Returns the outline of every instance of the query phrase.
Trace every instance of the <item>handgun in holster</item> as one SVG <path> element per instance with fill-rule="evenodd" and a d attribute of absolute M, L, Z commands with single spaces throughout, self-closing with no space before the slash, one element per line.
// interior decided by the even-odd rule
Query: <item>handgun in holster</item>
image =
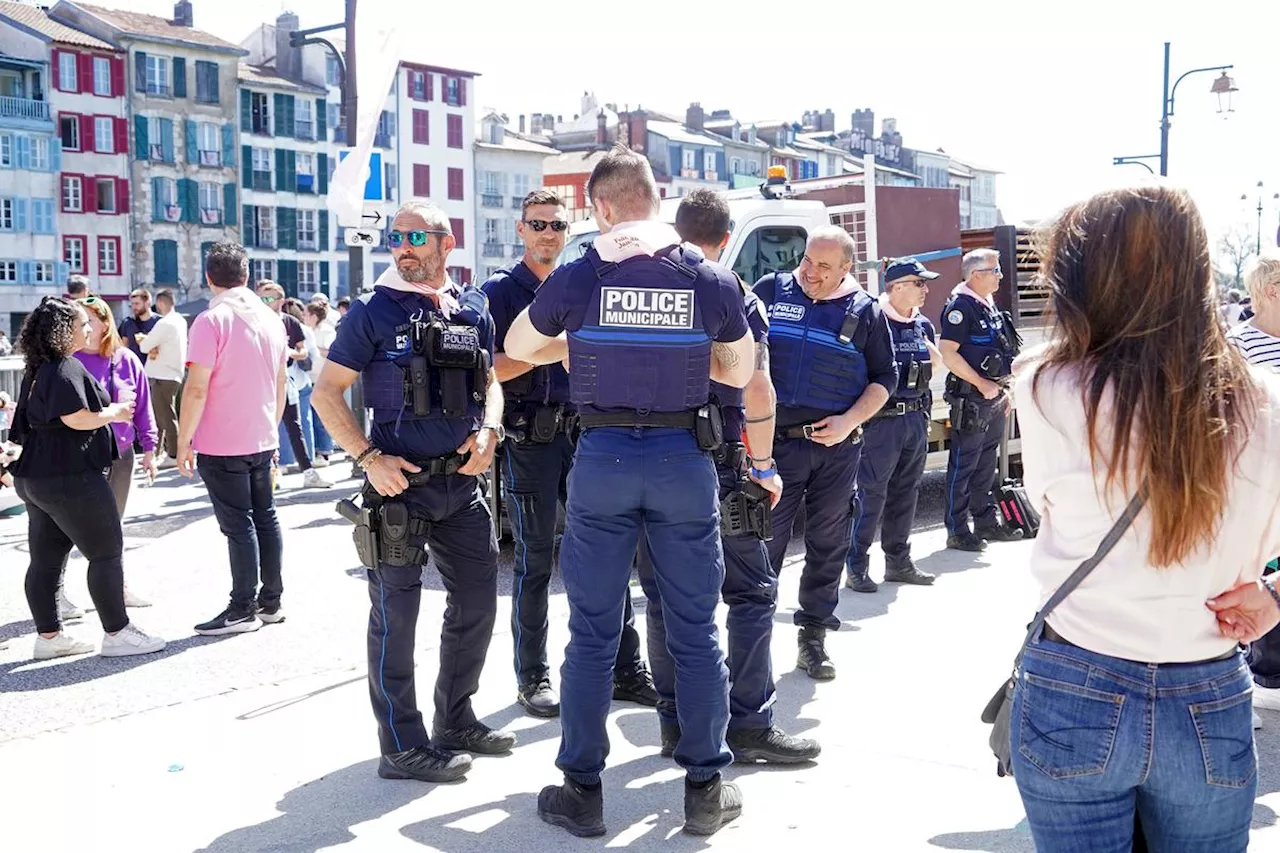
<path fill-rule="evenodd" d="M 705 451 L 714 451 L 721 447 L 724 441 L 723 415 L 720 406 L 709 402 L 698 410 L 695 425 L 695 435 L 699 448 Z"/>
<path fill-rule="evenodd" d="M 753 535 L 763 541 L 769 541 L 772 537 L 770 493 L 756 482 L 746 479 L 740 486 L 725 497 L 721 504 L 721 533 L 726 536 L 736 536 Z"/>
<path fill-rule="evenodd" d="M 341 516 L 354 525 L 353 538 L 358 557 L 365 568 L 377 569 L 379 564 L 378 523 L 376 511 L 366 506 L 357 506 L 352 499 L 343 499 L 337 503 L 336 509 Z"/>

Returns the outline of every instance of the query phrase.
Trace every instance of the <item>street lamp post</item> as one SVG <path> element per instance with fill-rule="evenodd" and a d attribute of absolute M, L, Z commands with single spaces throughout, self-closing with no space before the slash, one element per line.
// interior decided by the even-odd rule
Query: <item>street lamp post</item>
<path fill-rule="evenodd" d="M 1136 164 L 1151 170 L 1144 160 L 1159 160 L 1159 175 L 1168 176 L 1170 118 L 1174 115 L 1176 91 L 1179 84 L 1188 76 L 1204 72 L 1222 72 L 1212 85 L 1210 92 L 1218 97 L 1218 112 L 1234 112 L 1234 95 L 1238 90 L 1233 79 L 1225 73 L 1234 65 L 1215 66 L 1196 68 L 1183 73 L 1170 86 L 1170 42 L 1165 42 L 1164 47 L 1164 61 L 1160 150 L 1159 154 L 1121 157 L 1113 158 L 1113 165 Z"/>
<path fill-rule="evenodd" d="M 1257 215 L 1256 250 L 1256 255 L 1261 256 L 1261 248 L 1262 222 L 1264 210 L 1263 188 L 1265 183 L 1258 181 L 1257 186 L 1258 196 L 1256 209 Z M 1273 200 L 1280 200 L 1280 192 L 1273 194 Z M 1247 201 L 1248 193 L 1241 195 L 1241 201 Z"/>

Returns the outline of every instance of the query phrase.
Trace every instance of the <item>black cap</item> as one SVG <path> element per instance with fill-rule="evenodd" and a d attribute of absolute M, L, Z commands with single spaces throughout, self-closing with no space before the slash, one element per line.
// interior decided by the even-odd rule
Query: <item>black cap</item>
<path fill-rule="evenodd" d="M 884 275 L 884 280 L 886 284 L 890 283 L 896 280 L 910 276 L 916 276 L 928 280 L 936 279 L 940 275 L 926 269 L 919 261 L 912 257 L 892 259 L 886 268 Z"/>

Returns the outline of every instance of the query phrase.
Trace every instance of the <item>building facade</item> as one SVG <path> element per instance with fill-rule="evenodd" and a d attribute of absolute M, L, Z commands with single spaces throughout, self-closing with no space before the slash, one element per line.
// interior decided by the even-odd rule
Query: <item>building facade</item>
<path fill-rule="evenodd" d="M 479 258 L 476 277 L 480 282 L 502 269 L 509 269 L 523 256 L 524 246 L 517 233 L 516 225 L 521 220 L 523 199 L 532 190 L 542 188 L 544 183 L 544 162 L 559 152 L 524 135 L 506 129 L 507 116 L 489 112 L 481 121 L 479 135 L 474 144 L 477 254 Z"/>
<path fill-rule="evenodd" d="M 560 153 L 547 159 L 543 167 L 543 181 L 545 188 L 559 195 L 566 205 L 568 217 L 572 223 L 591 217 L 591 208 L 586 188 L 591 172 L 607 152 L 600 150 L 582 150 Z"/>
<path fill-rule="evenodd" d="M 176 3 L 173 20 L 140 13 L 105 9 L 61 0 L 49 11 L 52 18 L 118 47 L 126 59 L 124 65 L 131 144 L 131 277 L 133 286 L 175 287 L 182 299 L 195 297 L 204 286 L 204 255 L 211 243 L 226 240 L 241 242 L 237 140 L 239 59 L 246 51 L 194 27 L 191 2 Z"/>

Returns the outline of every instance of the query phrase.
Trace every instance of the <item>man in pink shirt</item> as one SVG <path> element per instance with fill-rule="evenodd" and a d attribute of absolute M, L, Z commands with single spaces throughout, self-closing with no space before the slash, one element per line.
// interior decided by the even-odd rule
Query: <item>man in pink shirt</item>
<path fill-rule="evenodd" d="M 279 623 L 285 618 L 281 603 L 283 542 L 274 506 L 271 467 L 278 445 L 278 427 L 286 402 L 286 340 L 279 318 L 247 287 L 248 261 L 244 248 L 232 242 L 214 243 L 206 256 L 206 277 L 214 296 L 207 310 L 193 321 L 188 343 L 188 375 L 182 398 L 178 453 L 179 471 L 188 478 L 199 468 L 221 529 L 228 539 L 232 580 L 230 604 L 220 615 L 194 628 L 201 635 L 224 635 L 258 630 L 261 623 Z"/>

